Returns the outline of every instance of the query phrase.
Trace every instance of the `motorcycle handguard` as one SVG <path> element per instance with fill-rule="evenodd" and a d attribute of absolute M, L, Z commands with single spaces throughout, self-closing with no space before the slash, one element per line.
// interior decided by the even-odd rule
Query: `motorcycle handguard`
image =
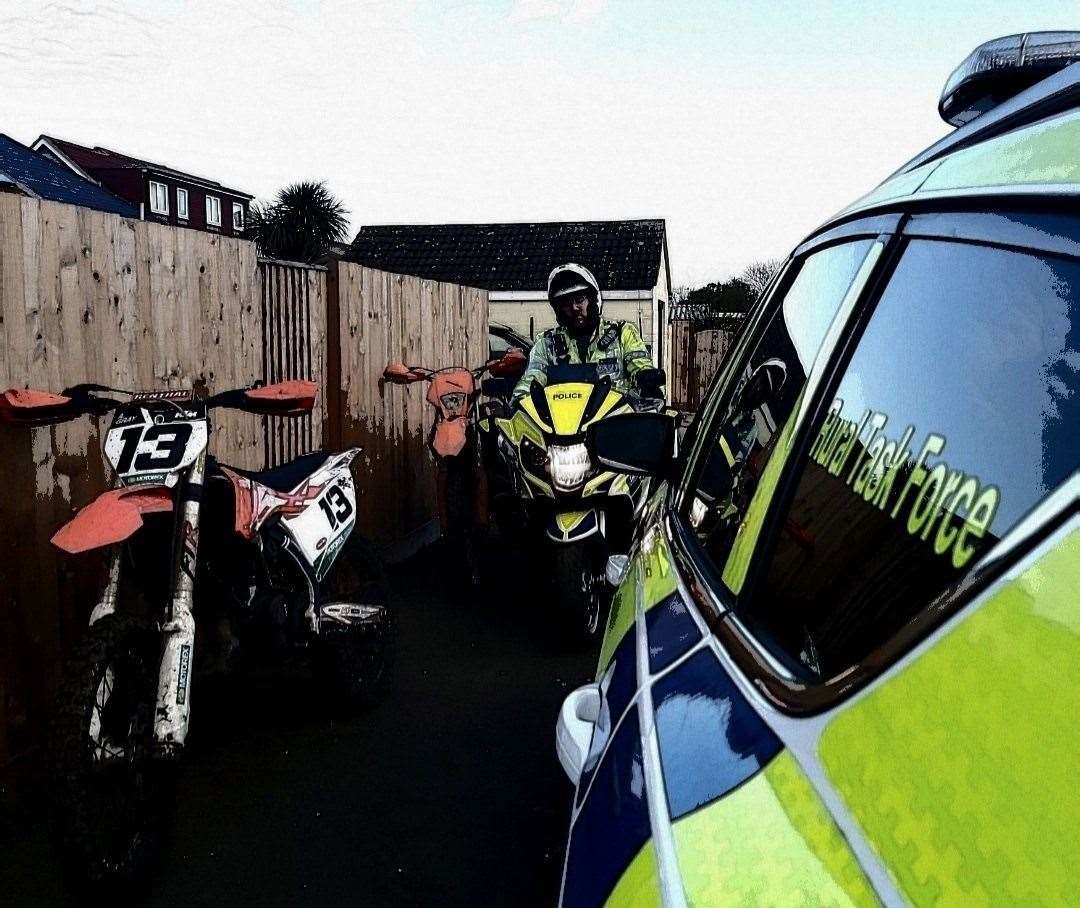
<path fill-rule="evenodd" d="M 131 537 L 143 524 L 142 514 L 171 511 L 174 506 L 172 490 L 161 484 L 147 484 L 106 491 L 82 509 L 53 535 L 51 542 L 62 550 L 75 554 L 121 542 Z"/>
<path fill-rule="evenodd" d="M 82 414 L 70 397 L 33 389 L 12 388 L 0 393 L 0 421 L 15 423 L 28 426 L 41 426 L 66 421 Z"/>

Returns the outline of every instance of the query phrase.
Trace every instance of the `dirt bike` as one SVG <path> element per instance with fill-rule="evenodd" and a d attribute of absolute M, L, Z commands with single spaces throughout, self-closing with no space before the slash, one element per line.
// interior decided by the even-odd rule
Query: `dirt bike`
<path fill-rule="evenodd" d="M 571 635 L 584 642 L 594 637 L 600 624 L 600 614 L 612 591 L 608 570 L 609 556 L 628 553 L 633 530 L 648 495 L 649 477 L 603 469 L 593 463 L 584 443 L 589 427 L 609 417 L 625 413 L 664 410 L 664 402 L 657 389 L 663 384 L 663 370 L 651 369 L 643 384 L 654 396 L 617 388 L 607 377 L 599 377 L 596 364 L 566 364 L 549 366 L 546 386 L 533 381 L 529 392 L 510 408 L 481 421 L 481 431 L 493 437 L 493 443 L 484 447 L 492 452 L 492 510 L 510 526 L 524 527 L 540 557 L 541 573 L 549 578 Z M 612 562 L 613 573 L 620 562 Z"/>
<path fill-rule="evenodd" d="M 51 538 L 54 545 L 71 554 L 107 548 L 107 570 L 84 639 L 71 659 L 60 688 L 52 749 L 55 764 L 54 797 L 61 850 L 79 880 L 102 888 L 128 885 L 144 874 L 169 805 L 173 768 L 189 734 L 198 614 L 199 648 L 223 663 L 235 658 L 237 645 L 274 656 L 301 652 L 311 656 L 329 691 L 358 703 L 374 696 L 386 675 L 388 617 L 383 586 L 354 530 L 356 505 L 350 464 L 360 449 L 309 454 L 260 473 L 219 464 L 207 452 L 212 410 L 222 407 L 289 418 L 311 412 L 318 391 L 312 382 L 291 381 L 201 397 L 191 391 L 126 392 L 86 383 L 59 394 L 15 389 L 0 394 L 0 420 L 34 426 L 112 413 L 103 452 L 115 476 L 114 487 L 83 508 Z"/>
<path fill-rule="evenodd" d="M 507 379 L 522 374 L 527 359 L 521 349 L 511 348 L 500 357 L 475 368 L 452 367 L 435 370 L 420 366 L 407 366 L 399 362 L 390 363 L 384 370 L 383 379 L 395 384 L 409 384 L 421 381 L 429 382 L 426 399 L 436 410 L 429 445 L 438 463 L 437 486 L 437 503 L 441 532 L 463 567 L 468 585 L 475 586 L 480 583 L 480 567 L 475 536 L 487 523 L 488 512 L 486 475 L 480 465 L 475 425 L 479 416 L 477 379 L 486 373 Z"/>

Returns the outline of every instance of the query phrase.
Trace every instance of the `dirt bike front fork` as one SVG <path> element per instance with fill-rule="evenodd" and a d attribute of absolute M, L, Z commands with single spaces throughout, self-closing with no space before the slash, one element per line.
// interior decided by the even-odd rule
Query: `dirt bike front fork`
<path fill-rule="evenodd" d="M 164 640 L 161 658 L 154 724 L 154 737 L 162 757 L 173 757 L 178 755 L 186 739 L 190 712 L 190 685 L 194 651 L 195 623 L 192 610 L 199 537 L 200 507 L 207 455 L 204 450 L 192 466 L 179 491 L 171 586 L 172 594 L 169 608 L 161 627 Z"/>

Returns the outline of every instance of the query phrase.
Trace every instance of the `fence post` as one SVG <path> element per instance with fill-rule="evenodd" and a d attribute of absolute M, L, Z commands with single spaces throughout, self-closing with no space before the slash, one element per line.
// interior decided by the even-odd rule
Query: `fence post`
<path fill-rule="evenodd" d="M 323 444 L 326 449 L 334 451 L 342 449 L 342 423 L 341 392 L 342 386 L 341 363 L 341 335 L 339 281 L 339 260 L 329 262 L 326 284 L 326 310 L 325 314 L 326 350 L 325 383 L 323 390 L 327 407 L 323 433 Z"/>

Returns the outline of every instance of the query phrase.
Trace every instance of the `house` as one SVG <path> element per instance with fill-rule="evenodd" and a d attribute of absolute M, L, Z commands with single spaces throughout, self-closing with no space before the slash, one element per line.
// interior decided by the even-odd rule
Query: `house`
<path fill-rule="evenodd" d="M 670 272 L 664 219 L 642 220 L 481 224 L 405 225 L 364 226 L 355 237 L 347 259 L 370 267 L 488 289 L 490 319 L 504 324 L 531 339 L 556 322 L 546 296 L 547 279 L 554 266 L 573 261 L 589 267 L 602 287 L 605 317 L 635 322 L 659 366 L 669 361 L 668 310 L 670 299 Z"/>
<path fill-rule="evenodd" d="M 81 206 L 133 218 L 138 217 L 138 207 L 120 198 L 93 182 L 73 173 L 69 169 L 53 160 L 38 155 L 32 149 L 0 133 L 0 191 L 11 192 L 35 198 Z"/>
<path fill-rule="evenodd" d="M 64 165 L 73 173 L 99 185 L 133 204 L 142 219 L 234 236 L 242 236 L 248 222 L 251 194 L 227 188 L 214 181 L 182 172 L 166 166 L 131 157 L 99 146 L 92 148 L 42 134 L 33 144 L 34 151 Z"/>

